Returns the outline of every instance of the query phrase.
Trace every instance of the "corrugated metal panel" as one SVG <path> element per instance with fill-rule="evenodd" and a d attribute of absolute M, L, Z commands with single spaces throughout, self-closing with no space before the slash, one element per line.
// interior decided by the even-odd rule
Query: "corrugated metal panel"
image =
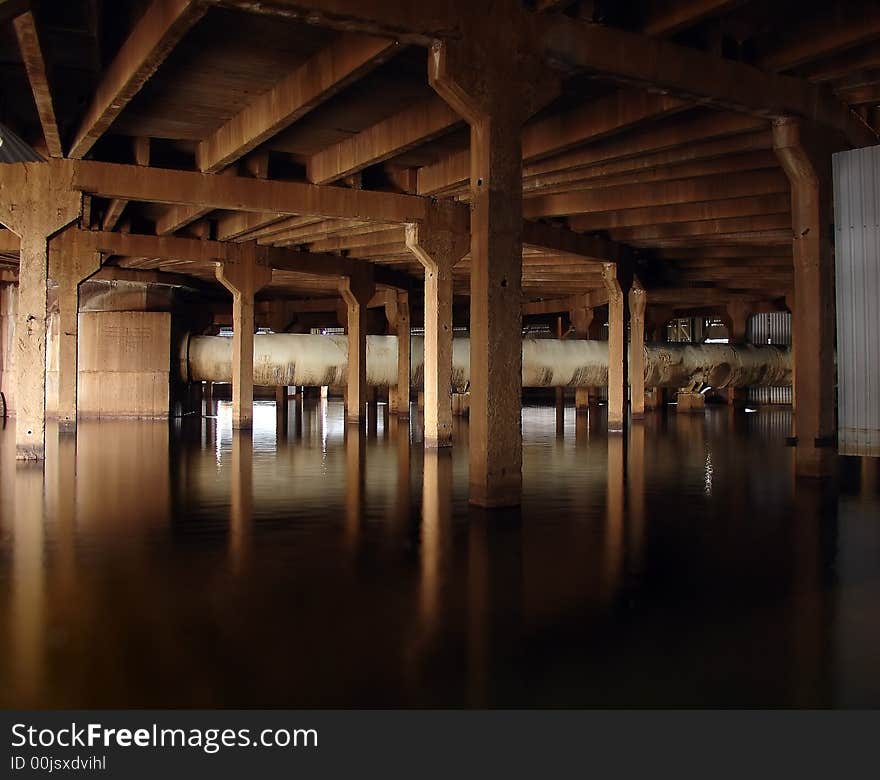
<path fill-rule="evenodd" d="M 45 159 L 8 128 L 4 125 L 0 124 L 0 163 L 35 162 L 45 162 Z"/>
<path fill-rule="evenodd" d="M 833 160 L 835 231 L 838 394 L 838 446 L 842 454 L 880 457 L 880 172 L 880 146 L 834 154 Z"/>
<path fill-rule="evenodd" d="M 774 312 L 752 315 L 747 324 L 747 337 L 750 343 L 757 345 L 770 345 L 791 346 L 791 314 L 787 312 Z"/>
<path fill-rule="evenodd" d="M 752 315 L 747 324 L 747 338 L 750 343 L 757 345 L 766 345 L 791 346 L 791 314 L 787 312 L 774 312 Z M 749 401 L 761 405 L 779 405 L 792 404 L 792 387 L 753 387 L 748 390 Z"/>

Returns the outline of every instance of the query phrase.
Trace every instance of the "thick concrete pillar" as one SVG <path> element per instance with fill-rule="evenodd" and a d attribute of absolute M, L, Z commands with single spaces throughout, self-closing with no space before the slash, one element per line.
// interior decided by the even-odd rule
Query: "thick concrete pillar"
<path fill-rule="evenodd" d="M 493 5 L 490 13 L 482 4 L 456 3 L 462 22 L 462 37 L 434 42 L 428 57 L 429 84 L 470 124 L 471 193 L 470 432 L 470 503 L 487 507 L 516 505 L 520 503 L 522 478 L 521 393 L 522 166 L 522 125 L 531 115 L 559 95 L 559 79 L 545 67 L 537 38 L 516 0 L 502 0 Z"/>
<path fill-rule="evenodd" d="M 603 280 L 608 293 L 609 325 L 608 352 L 608 432 L 622 432 L 624 427 L 627 386 L 626 335 L 625 323 L 626 307 L 626 296 L 620 282 L 618 265 L 610 263 L 603 263 Z"/>
<path fill-rule="evenodd" d="M 422 224 L 409 224 L 406 229 L 406 244 L 425 268 L 424 329 L 424 443 L 426 447 L 443 447 L 452 445 L 452 352 L 453 330 L 452 316 L 453 302 L 453 267 L 468 252 L 470 240 L 467 234 L 438 229 Z"/>
<path fill-rule="evenodd" d="M 570 311 L 570 315 L 574 331 L 574 335 L 576 339 L 583 340 L 589 338 L 590 329 L 594 318 L 594 311 L 592 308 L 582 307 Z M 583 387 L 578 387 L 575 391 L 575 405 L 576 413 L 587 413 L 590 405 L 590 400 L 592 395 L 591 388 Z"/>
<path fill-rule="evenodd" d="M 643 418 L 645 410 L 645 324 L 646 292 L 644 287 L 635 279 L 629 293 L 630 325 L 629 372 L 631 412 L 633 418 Z"/>
<path fill-rule="evenodd" d="M 794 386 L 797 402 L 794 423 L 796 442 L 796 473 L 800 476 L 820 477 L 829 475 L 833 469 L 835 433 L 834 404 L 834 265 L 832 252 L 833 230 L 831 211 L 831 148 L 801 121 L 792 119 L 774 120 L 773 129 L 774 149 L 791 185 L 795 309 L 793 313 Z"/>
<path fill-rule="evenodd" d="M 254 294 L 272 280 L 272 271 L 267 264 L 265 252 L 254 243 L 244 244 L 238 258 L 218 263 L 215 272 L 216 277 L 233 295 L 232 392 L 233 418 L 232 424 L 234 429 L 251 429 L 253 422 L 253 380 Z"/>
<path fill-rule="evenodd" d="M 395 296 L 394 311 L 389 323 L 396 332 L 398 343 L 398 359 L 397 382 L 396 386 L 389 389 L 389 398 L 390 412 L 400 417 L 408 418 L 409 414 L 411 386 L 410 353 L 411 329 L 410 316 L 409 293 L 405 291 L 398 291 Z"/>
<path fill-rule="evenodd" d="M 80 231 L 74 228 L 68 228 L 49 243 L 49 277 L 56 282 L 59 308 L 58 403 L 57 413 L 60 429 L 74 429 L 77 421 L 78 347 L 78 323 L 79 289 L 80 284 L 100 269 L 102 260 L 100 253 L 82 245 Z"/>
<path fill-rule="evenodd" d="M 364 420 L 368 395 L 366 368 L 366 324 L 367 306 L 375 291 L 371 268 L 365 266 L 364 273 L 360 275 L 347 277 L 339 288 L 347 307 L 348 353 L 348 371 L 346 395 L 346 418 L 348 422 L 359 424 Z"/>
<path fill-rule="evenodd" d="M 15 331 L 16 399 L 16 458 L 22 460 L 43 460 L 45 455 L 47 299 L 49 238 L 81 215 L 82 195 L 71 188 L 72 167 L 66 159 L 39 163 L 15 163 L 0 166 L 0 222 L 18 235 L 21 240 L 19 271 L 18 306 Z"/>

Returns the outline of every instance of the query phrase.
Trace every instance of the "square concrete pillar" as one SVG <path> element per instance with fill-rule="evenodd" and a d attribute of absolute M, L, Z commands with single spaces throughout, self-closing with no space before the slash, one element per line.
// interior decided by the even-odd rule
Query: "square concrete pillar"
<path fill-rule="evenodd" d="M 394 317 L 390 324 L 396 332 L 398 348 L 397 365 L 397 384 L 389 390 L 389 404 L 391 413 L 401 417 L 409 417 L 411 385 L 411 331 L 409 293 L 404 291 L 398 291 L 395 296 Z"/>
<path fill-rule="evenodd" d="M 835 433 L 834 397 L 834 334 L 835 320 L 831 164 L 832 142 L 806 123 L 796 119 L 780 119 L 773 122 L 774 150 L 790 182 L 791 192 L 795 306 L 792 317 L 794 378 L 793 389 L 796 400 L 794 431 L 796 439 L 796 471 L 799 476 L 825 477 L 833 472 Z"/>
<path fill-rule="evenodd" d="M 426 447 L 443 447 L 452 445 L 452 362 L 453 334 L 452 312 L 453 302 L 453 267 L 468 252 L 470 236 L 424 224 L 409 224 L 406 229 L 406 244 L 425 269 L 424 322 L 425 326 L 424 345 L 424 443 Z"/>
<path fill-rule="evenodd" d="M 622 432 L 624 428 L 627 386 L 626 333 L 625 323 L 626 309 L 626 295 L 621 285 L 617 265 L 610 263 L 603 263 L 603 280 L 608 293 L 609 323 L 608 354 L 608 432 Z"/>
<path fill-rule="evenodd" d="M 272 269 L 267 265 L 265 249 L 257 247 L 255 243 L 242 244 L 242 251 L 236 259 L 219 262 L 215 270 L 216 277 L 233 295 L 232 383 L 233 429 L 251 429 L 253 422 L 253 361 L 254 339 L 254 294 L 272 280 Z"/>
<path fill-rule="evenodd" d="M 19 269 L 18 306 L 15 331 L 16 399 L 16 458 L 24 460 L 43 460 L 45 456 L 47 302 L 49 249 L 48 245 L 50 237 L 81 216 L 82 195 L 71 187 L 73 168 L 69 160 L 51 160 L 46 162 L 8 164 L 3 166 L 0 193 L 0 222 L 21 238 Z"/>
<path fill-rule="evenodd" d="M 645 321 L 646 293 L 644 287 L 635 279 L 629 293 L 630 323 L 629 372 L 631 414 L 633 418 L 641 418 L 645 414 Z"/>
<path fill-rule="evenodd" d="M 75 428 L 77 420 L 79 287 L 84 280 L 100 270 L 102 259 L 100 254 L 80 240 L 81 231 L 72 227 L 65 230 L 49 242 L 49 276 L 57 285 L 59 313 L 58 371 L 58 403 L 57 414 L 61 429 Z"/>
<path fill-rule="evenodd" d="M 364 421 L 368 396 L 367 379 L 366 316 L 368 304 L 375 291 L 375 285 L 372 278 L 372 269 L 364 267 L 364 275 L 348 277 L 339 287 L 347 307 L 348 345 L 348 367 L 346 401 L 346 418 L 348 422 L 359 424 Z"/>

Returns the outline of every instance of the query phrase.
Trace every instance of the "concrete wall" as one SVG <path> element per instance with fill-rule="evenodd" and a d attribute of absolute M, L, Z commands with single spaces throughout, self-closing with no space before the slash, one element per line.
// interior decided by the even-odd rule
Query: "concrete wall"
<path fill-rule="evenodd" d="M 124 312 L 82 312 L 79 316 L 79 369 L 78 404 L 80 417 L 125 417 L 160 418 L 168 416 L 170 404 L 169 380 L 170 364 L 171 315 L 167 312 Z"/>
<path fill-rule="evenodd" d="M 14 324 L 17 307 L 17 287 L 12 284 L 2 283 L 0 287 L 0 389 L 6 402 L 8 415 L 14 414 L 15 405 L 14 400 L 14 361 L 13 356 Z"/>

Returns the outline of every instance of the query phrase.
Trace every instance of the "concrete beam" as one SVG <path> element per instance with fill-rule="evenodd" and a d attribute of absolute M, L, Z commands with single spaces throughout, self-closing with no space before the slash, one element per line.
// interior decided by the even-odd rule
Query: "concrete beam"
<path fill-rule="evenodd" d="M 197 154 L 198 167 L 204 172 L 212 173 L 220 171 L 292 124 L 320 104 L 359 79 L 392 56 L 399 48 L 397 41 L 348 34 L 342 36 L 320 51 L 268 91 L 257 98 L 198 145 Z"/>
<path fill-rule="evenodd" d="M 201 209 L 279 213 L 292 216 L 313 215 L 327 218 L 350 219 L 398 224 L 424 221 L 430 215 L 435 221 L 457 231 L 467 232 L 468 208 L 460 204 L 433 202 L 425 198 L 415 196 L 284 181 L 264 180 L 234 176 L 217 176 L 200 173 L 114 164 L 83 160 L 76 164 L 73 186 L 81 191 L 100 196 L 174 205 L 195 206 Z"/>
<path fill-rule="evenodd" d="M 780 170 L 763 171 L 754 171 L 720 177 L 701 177 L 649 184 L 624 185 L 529 198 L 525 201 L 523 209 L 525 217 L 533 219 L 549 216 L 591 214 L 596 212 L 702 202 L 788 192 L 788 180 Z"/>
<path fill-rule="evenodd" d="M 69 153 L 72 158 L 83 158 L 163 62 L 183 36 L 199 21 L 206 11 L 206 5 L 198 0 L 152 0 L 105 72 L 80 125 Z"/>
<path fill-rule="evenodd" d="M 63 152 L 51 88 L 39 35 L 33 13 L 29 10 L 14 18 L 14 27 L 19 49 L 27 74 L 49 155 L 56 158 L 63 157 Z"/>
<path fill-rule="evenodd" d="M 424 102 L 414 105 L 358 133 L 311 156 L 308 161 L 308 178 L 316 184 L 327 184 L 389 159 L 436 138 L 463 123 L 462 118 L 437 96 Z"/>
<path fill-rule="evenodd" d="M 751 66 L 639 34 L 604 26 L 589 24 L 565 17 L 541 16 L 534 19 L 544 24 L 541 34 L 545 55 L 565 68 L 585 70 L 632 85 L 637 84 L 649 90 L 662 90 L 664 94 L 769 118 L 795 116 L 807 119 L 843 135 L 852 146 L 859 147 L 877 143 L 877 134 L 827 89 L 801 79 L 769 73 Z"/>

